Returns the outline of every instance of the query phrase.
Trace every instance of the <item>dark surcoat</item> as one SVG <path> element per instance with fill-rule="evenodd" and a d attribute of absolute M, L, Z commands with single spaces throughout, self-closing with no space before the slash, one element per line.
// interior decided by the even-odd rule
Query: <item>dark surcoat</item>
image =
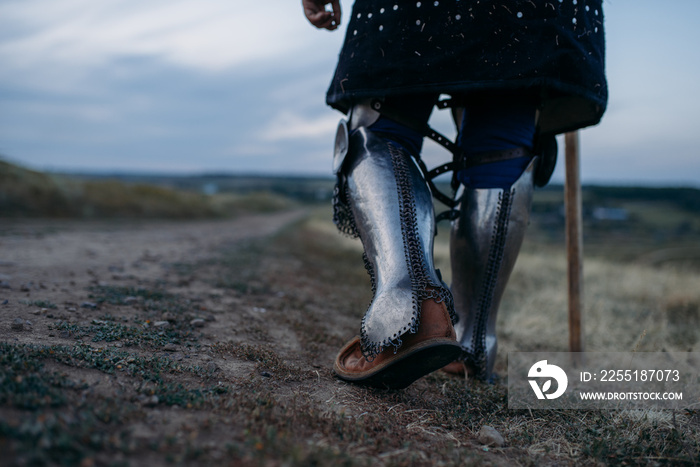
<path fill-rule="evenodd" d="M 535 98 L 540 111 L 538 124 L 542 133 L 562 133 L 598 123 L 606 108 L 608 92 L 605 76 L 605 44 L 601 0 L 523 0 L 502 1 L 480 0 L 357 0 L 354 4 L 337 67 L 327 95 L 327 104 L 346 112 L 352 103 L 365 98 L 409 95 L 419 93 L 447 94 L 469 100 L 517 94 Z"/>

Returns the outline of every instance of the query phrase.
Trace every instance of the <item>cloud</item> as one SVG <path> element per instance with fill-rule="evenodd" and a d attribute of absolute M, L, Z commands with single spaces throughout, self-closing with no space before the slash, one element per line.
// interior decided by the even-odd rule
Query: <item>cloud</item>
<path fill-rule="evenodd" d="M 314 139 L 323 138 L 329 142 L 334 135 L 339 121 L 338 116 L 330 112 L 324 115 L 312 118 L 305 117 L 294 111 L 287 110 L 282 112 L 272 120 L 269 123 L 259 134 L 260 139 L 274 141 L 296 139 Z"/>
<path fill-rule="evenodd" d="M 14 73 L 59 65 L 76 66 L 83 70 L 110 64 L 114 59 L 122 57 L 146 57 L 159 59 L 167 63 L 206 72 L 216 72 L 253 63 L 263 63 L 293 57 L 297 60 L 312 59 L 319 49 L 338 48 L 336 43 L 320 40 L 319 32 L 305 24 L 300 3 L 280 0 L 261 2 L 240 2 L 228 0 L 104 0 L 96 1 L 74 0 L 24 0 L 0 3 L 0 29 L 5 31 L 0 46 L 0 58 L 7 77 Z"/>
<path fill-rule="evenodd" d="M 1 0 L 0 9 L 0 151 L 36 167 L 62 167 L 184 170 L 308 171 L 326 173 L 336 125 L 341 115 L 325 106 L 324 97 L 344 34 L 315 30 L 304 19 L 300 1 L 270 0 L 261 3 L 231 0 Z M 655 177 L 697 178 L 696 159 L 700 63 L 695 45 L 700 33 L 695 24 L 700 2 L 684 2 L 683 8 L 659 9 L 655 2 L 646 1 L 631 9 L 615 4 L 607 5 L 608 67 L 611 95 L 608 112 L 599 126 L 581 132 L 584 179 L 630 178 Z M 451 155 L 434 144 L 426 143 L 424 156 L 430 168 L 446 161 Z M 434 112 L 433 124 L 443 134 L 454 137 L 449 112 Z M 348 23 L 351 0 L 343 0 L 344 24 Z"/>

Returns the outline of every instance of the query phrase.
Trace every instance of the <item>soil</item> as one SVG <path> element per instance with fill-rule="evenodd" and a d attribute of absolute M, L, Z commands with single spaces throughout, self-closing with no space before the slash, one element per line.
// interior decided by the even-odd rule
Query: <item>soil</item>
<path fill-rule="evenodd" d="M 137 287 L 144 284 L 169 284 L 177 289 L 187 288 L 190 294 L 203 293 L 202 284 L 193 284 L 179 276 L 172 284 L 171 279 L 178 274 L 173 265 L 202 263 L 217 257 L 223 249 L 250 239 L 269 236 L 290 223 L 304 216 L 304 211 L 294 211 L 276 215 L 255 215 L 228 221 L 184 222 L 153 221 L 149 222 L 86 221 L 5 221 L 0 234 L 0 324 L 0 337 L 1 341 L 50 345 L 67 343 L 55 333 L 45 333 L 46 326 L 57 321 L 78 322 L 93 319 L 98 307 L 103 314 L 115 311 L 106 306 L 98 306 L 91 297 L 90 289 L 96 287 Z M 25 320 L 24 332 L 14 332 L 10 323 L 17 319 Z M 42 303 L 56 305 L 58 309 L 42 307 Z M 220 336 L 212 333 L 211 337 L 215 342 Z"/>
<path fill-rule="evenodd" d="M 360 255 L 357 247 L 315 225 L 308 209 L 280 213 L 246 216 L 224 221 L 4 221 L 0 231 L 0 343 L 29 360 L 43 349 L 55 357 L 41 360 L 41 373 L 53 375 L 49 385 L 59 387 L 70 404 L 50 410 L 41 399 L 0 409 L 9 437 L 0 432 L 0 445 L 10 446 L 0 458 L 7 465 L 43 464 L 154 465 L 212 461 L 238 464 L 291 462 L 301 465 L 318 456 L 324 462 L 374 463 L 383 452 L 380 464 L 401 458 L 428 460 L 424 451 L 402 449 L 400 439 L 387 444 L 373 439 L 354 453 L 339 451 L 316 424 L 362 418 L 363 431 L 382 421 L 368 415 L 376 402 L 418 413 L 404 422 L 453 443 L 454 434 L 440 427 L 429 430 L 431 405 L 415 408 L 406 403 L 418 394 L 390 395 L 388 401 L 371 400 L 378 392 L 345 384 L 334 377 L 331 369 L 336 350 L 354 334 L 370 297 L 367 276 L 357 262 L 357 271 L 329 270 L 329 264 Z M 107 425 L 81 420 L 87 431 L 128 438 L 128 442 L 105 441 L 92 446 L 80 439 L 72 440 L 67 453 L 60 450 L 60 441 L 51 438 L 47 417 L 56 417 L 63 429 L 80 431 L 81 418 L 70 405 L 90 407 L 97 415 L 105 403 L 122 407 L 109 412 Z M 17 408 L 27 408 L 45 433 L 32 437 L 22 430 L 26 413 Z M 85 356 L 85 352 L 104 354 L 107 367 Z M 39 454 L 27 452 L 29 443 L 46 443 Z M 457 443 L 479 446 L 474 435 Z M 258 405 L 268 406 L 270 412 L 261 416 Z M 149 371 L 157 371 L 156 379 L 143 376 Z M 305 425 L 296 438 L 296 424 Z M 55 377 L 70 383 L 54 384 Z M 314 446 L 305 436 L 317 437 Z M 215 393 L 235 394 L 227 399 Z"/>
<path fill-rule="evenodd" d="M 655 465 L 660 452 L 675 460 L 697 459 L 697 414 L 677 418 L 688 427 L 680 436 L 676 423 L 629 428 L 624 418 L 617 422 L 604 412 L 547 411 L 537 412 L 508 410 L 505 386 L 462 380 L 437 371 L 398 391 L 363 388 L 337 380 L 331 369 L 336 352 L 356 333 L 372 295 L 359 244 L 337 234 L 326 209 L 306 208 L 213 221 L 0 221 L 0 465 L 160 466 L 169 465 L 372 465 L 596 465 L 622 462 Z"/>

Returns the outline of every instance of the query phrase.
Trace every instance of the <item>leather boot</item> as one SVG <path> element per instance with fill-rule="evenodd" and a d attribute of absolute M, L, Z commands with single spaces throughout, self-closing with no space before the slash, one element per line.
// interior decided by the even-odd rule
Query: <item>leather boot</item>
<path fill-rule="evenodd" d="M 341 349 L 334 364 L 334 371 L 341 379 L 374 387 L 396 389 L 403 389 L 421 377 L 441 367 L 445 362 L 458 357 L 462 350 L 456 343 L 456 335 L 445 302 L 438 303 L 433 300 L 423 302 L 421 312 L 421 321 L 416 334 L 408 334 L 403 337 L 401 346 L 396 351 L 391 347 L 385 349 L 369 361 L 362 352 L 360 336 L 356 336 Z"/>

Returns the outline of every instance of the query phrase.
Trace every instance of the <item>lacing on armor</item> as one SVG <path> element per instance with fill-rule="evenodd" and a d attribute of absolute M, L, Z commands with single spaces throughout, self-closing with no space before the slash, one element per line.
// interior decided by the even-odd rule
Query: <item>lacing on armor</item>
<path fill-rule="evenodd" d="M 411 156 L 398 146 L 388 142 L 388 146 L 397 185 L 399 200 L 400 219 L 406 262 L 413 294 L 413 315 L 411 321 L 404 326 L 399 332 L 379 343 L 371 341 L 367 338 L 364 329 L 364 317 L 362 324 L 361 348 L 364 356 L 370 361 L 385 348 L 393 345 L 395 353 L 402 344 L 401 336 L 408 332 L 416 333 L 420 324 L 420 306 L 423 301 L 432 299 L 439 303 L 444 302 L 448 310 L 453 324 L 457 321 L 452 295 L 445 283 L 438 283 L 431 279 L 431 275 L 425 263 L 425 254 L 420 241 L 414 191 L 409 165 Z M 371 264 L 365 255 L 366 266 L 372 279 L 373 294 L 377 291 Z"/>
<path fill-rule="evenodd" d="M 508 225 L 515 189 L 504 191 L 499 197 L 499 203 L 489 253 L 486 271 L 484 275 L 485 281 L 480 294 L 476 316 L 475 330 L 472 336 L 471 349 L 465 356 L 465 361 L 477 370 L 475 377 L 482 380 L 486 378 L 487 357 L 486 346 L 486 336 L 488 321 L 490 315 L 495 290 L 504 253 L 508 230 Z"/>

